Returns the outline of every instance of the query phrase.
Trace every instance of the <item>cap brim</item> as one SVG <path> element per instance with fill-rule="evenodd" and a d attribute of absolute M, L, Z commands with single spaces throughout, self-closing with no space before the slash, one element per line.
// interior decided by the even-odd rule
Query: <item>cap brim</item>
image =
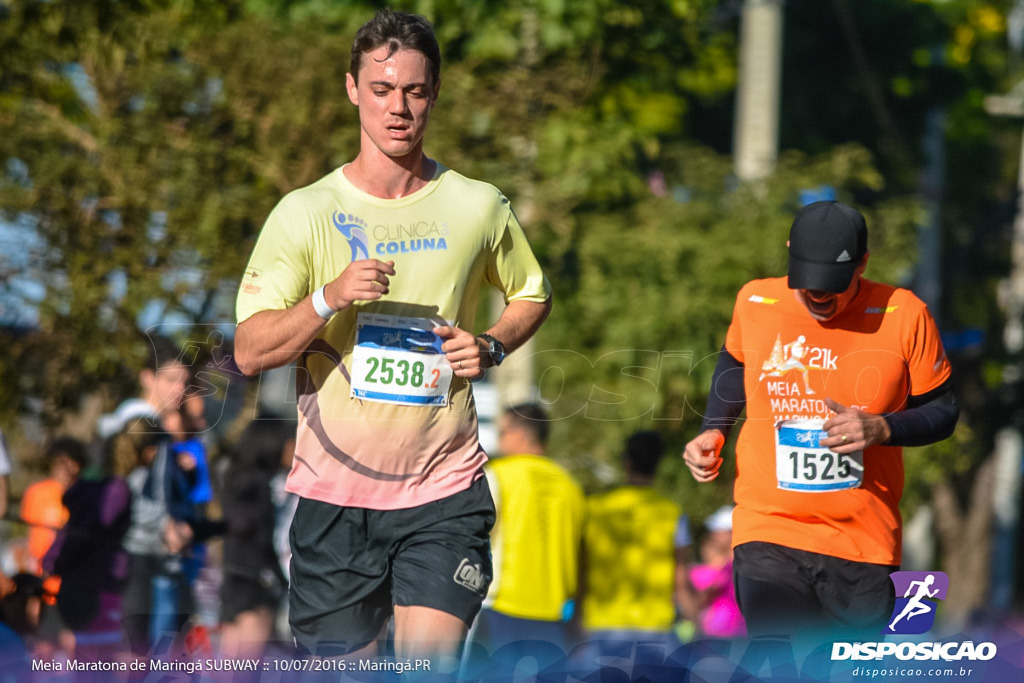
<path fill-rule="evenodd" d="M 704 522 L 705 528 L 709 531 L 732 531 L 732 524 L 733 506 L 723 506 L 710 515 Z"/>
<path fill-rule="evenodd" d="M 788 274 L 788 288 L 793 289 L 807 289 L 838 293 L 845 291 L 849 286 L 858 264 L 856 261 L 841 264 L 812 262 L 790 255 Z"/>

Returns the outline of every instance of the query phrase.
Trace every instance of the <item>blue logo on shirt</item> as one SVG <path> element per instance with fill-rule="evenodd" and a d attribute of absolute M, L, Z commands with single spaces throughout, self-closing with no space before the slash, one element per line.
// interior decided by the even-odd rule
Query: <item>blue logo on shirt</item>
<path fill-rule="evenodd" d="M 369 258 L 367 234 L 365 221 L 353 215 L 342 212 L 335 212 L 332 217 L 333 222 L 335 226 L 348 242 L 351 250 L 351 261 Z"/>

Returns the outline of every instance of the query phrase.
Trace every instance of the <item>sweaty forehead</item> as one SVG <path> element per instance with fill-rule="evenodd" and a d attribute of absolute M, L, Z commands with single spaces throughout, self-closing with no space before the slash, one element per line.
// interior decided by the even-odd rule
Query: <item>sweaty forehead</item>
<path fill-rule="evenodd" d="M 429 83 L 431 79 L 429 64 L 425 55 L 420 51 L 401 48 L 392 52 L 390 46 L 382 45 L 368 52 L 363 53 L 360 68 L 360 78 L 366 78 L 371 81 L 384 79 L 391 83 L 400 80 L 404 82 Z"/>

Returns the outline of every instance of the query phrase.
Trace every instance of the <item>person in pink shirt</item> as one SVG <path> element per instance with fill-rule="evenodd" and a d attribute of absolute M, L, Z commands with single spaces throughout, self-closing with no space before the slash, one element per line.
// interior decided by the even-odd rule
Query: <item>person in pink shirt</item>
<path fill-rule="evenodd" d="M 699 596 L 699 602 L 703 605 L 696 620 L 697 633 L 702 636 L 728 638 L 742 637 L 746 634 L 745 624 L 736 599 L 733 578 L 733 560 L 731 544 L 732 528 L 732 505 L 727 505 L 720 508 L 704 521 L 706 534 L 700 548 L 702 563 L 695 565 L 690 569 L 689 578 Z"/>

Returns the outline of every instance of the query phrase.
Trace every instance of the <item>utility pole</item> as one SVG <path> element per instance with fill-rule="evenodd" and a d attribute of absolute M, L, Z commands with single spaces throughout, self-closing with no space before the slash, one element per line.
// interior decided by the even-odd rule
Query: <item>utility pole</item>
<path fill-rule="evenodd" d="M 767 177 L 774 170 L 778 155 L 778 136 L 780 109 L 783 0 L 745 0 L 741 15 L 739 70 L 734 132 L 734 154 L 736 175 L 742 180 L 757 180 Z"/>

